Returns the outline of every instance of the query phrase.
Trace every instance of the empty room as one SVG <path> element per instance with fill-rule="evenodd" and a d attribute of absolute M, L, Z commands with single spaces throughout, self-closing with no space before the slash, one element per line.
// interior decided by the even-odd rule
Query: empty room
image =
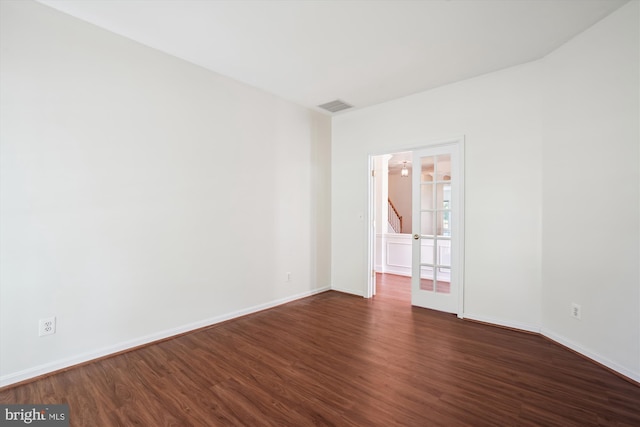
<path fill-rule="evenodd" d="M 508 425 L 551 426 L 640 425 L 640 0 L 36 0 L 0 0 L 0 425 L 119 426 L 313 426 L 485 426 Z"/>

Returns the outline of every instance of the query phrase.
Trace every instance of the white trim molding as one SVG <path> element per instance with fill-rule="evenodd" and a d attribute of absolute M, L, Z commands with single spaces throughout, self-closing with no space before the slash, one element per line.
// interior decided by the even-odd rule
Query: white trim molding
<path fill-rule="evenodd" d="M 334 291 L 343 293 L 357 296 L 362 297 L 364 298 L 365 296 L 362 290 L 351 289 L 343 288 L 332 286 L 330 289 Z"/>
<path fill-rule="evenodd" d="M 464 313 L 463 318 L 468 320 L 480 322 L 498 327 L 503 327 L 536 334 L 577 353 L 582 356 L 615 372 L 635 382 L 640 383 L 640 372 L 634 372 L 594 352 L 589 350 L 570 340 L 547 329 L 538 326 L 517 322 L 501 320 L 485 316 Z"/>
<path fill-rule="evenodd" d="M 4 387 L 43 375 L 52 374 L 58 371 L 97 359 L 108 356 L 175 336 L 190 332 L 222 322 L 275 307 L 287 303 L 331 290 L 330 286 L 315 289 L 236 311 L 173 328 L 126 341 L 94 351 L 88 352 L 71 357 L 55 361 L 12 373 L 0 377 L 0 387 Z"/>
<path fill-rule="evenodd" d="M 508 321 L 501 319 L 500 320 L 493 318 L 485 316 L 464 313 L 462 318 L 470 320 L 484 323 L 500 327 L 504 327 L 521 331 L 539 334 L 541 333 L 540 327 L 534 325 L 518 322 Z"/>
<path fill-rule="evenodd" d="M 547 329 L 542 328 L 540 332 L 541 335 L 561 345 L 578 353 L 583 356 L 620 374 L 640 384 L 640 372 L 634 372 L 594 352 L 589 350 L 570 340 Z"/>

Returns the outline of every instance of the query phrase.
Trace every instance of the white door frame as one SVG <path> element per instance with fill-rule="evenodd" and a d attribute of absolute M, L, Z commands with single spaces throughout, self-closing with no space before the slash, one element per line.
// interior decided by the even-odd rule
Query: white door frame
<path fill-rule="evenodd" d="M 458 309 L 456 314 L 460 318 L 464 318 L 464 226 L 465 222 L 464 217 L 465 210 L 464 205 L 465 147 L 465 136 L 460 136 L 428 142 L 424 145 L 402 148 L 376 153 L 369 153 L 367 161 L 367 174 L 368 190 L 366 228 L 367 242 L 367 258 L 366 269 L 367 285 L 363 297 L 368 298 L 374 297 L 376 284 L 375 277 L 372 273 L 375 266 L 375 242 L 376 238 L 374 225 L 375 211 L 375 185 L 371 173 L 374 165 L 373 158 L 382 155 L 433 148 L 443 145 L 457 144 L 459 148 L 459 162 L 460 166 L 459 175 L 459 190 L 460 196 L 458 201 L 460 209 L 456 245 L 458 249 L 451 256 L 456 257 L 458 280 Z"/>
<path fill-rule="evenodd" d="M 367 285 L 364 297 L 369 298 L 373 297 L 376 293 L 376 283 L 375 266 L 376 248 L 375 246 L 376 240 L 375 207 L 375 181 L 374 170 L 375 164 L 374 159 L 375 155 L 369 155 L 367 171 L 368 175 L 368 193 L 367 216 L 366 221 L 368 245 L 367 248 Z"/>

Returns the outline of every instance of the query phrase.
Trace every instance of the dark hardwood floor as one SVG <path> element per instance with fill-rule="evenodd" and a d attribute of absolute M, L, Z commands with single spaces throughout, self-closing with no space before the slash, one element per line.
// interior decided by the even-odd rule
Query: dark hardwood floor
<path fill-rule="evenodd" d="M 601 425 L 640 426 L 640 388 L 573 353 L 538 336 L 460 320 L 456 316 L 410 307 L 407 281 L 388 275 L 380 277 L 377 297 L 369 300 L 336 292 L 328 292 L 73 369 L 34 382 L 0 391 L 0 403 L 69 403 L 71 426 L 300 426 L 323 425 L 348 426 L 589 426 Z"/>

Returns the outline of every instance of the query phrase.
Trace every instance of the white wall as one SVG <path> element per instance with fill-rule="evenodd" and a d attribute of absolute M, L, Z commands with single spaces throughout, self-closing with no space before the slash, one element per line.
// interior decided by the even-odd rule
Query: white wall
<path fill-rule="evenodd" d="M 330 118 L 107 32 L 33 2 L 2 2 L 1 15 L 1 101 L 0 384 L 4 385 L 74 363 L 318 291 L 330 285 Z M 40 338 L 37 334 L 38 318 L 57 315 L 57 334 Z M 292 282 L 285 283 L 286 272 L 292 272 Z"/>
<path fill-rule="evenodd" d="M 366 174 L 363 159 L 370 153 L 402 151 L 451 136 L 466 135 L 465 316 L 542 333 L 640 382 L 640 214 L 639 3 L 634 0 L 542 60 L 336 117 L 333 126 L 333 200 L 344 208 L 332 211 L 332 281 L 334 288 L 356 294 L 364 294 L 366 267 L 362 259 L 367 235 L 358 228 L 357 213 L 366 211 Z M 572 301 L 582 305 L 582 321 L 577 321 L 569 316 Z"/>
<path fill-rule="evenodd" d="M 332 285 L 337 289 L 362 296 L 366 288 L 366 222 L 360 222 L 358 214 L 367 212 L 367 180 L 366 159 L 369 154 L 404 151 L 448 137 L 466 136 L 466 224 L 465 315 L 526 328 L 534 328 L 540 324 L 540 263 L 541 149 L 538 114 L 540 109 L 540 63 L 532 63 L 335 117 L 333 122 L 332 153 L 332 194 L 333 198 L 332 223 Z"/>
<path fill-rule="evenodd" d="M 567 344 L 640 381 L 640 303 L 639 244 L 640 240 L 639 181 L 640 112 L 639 105 L 640 78 L 639 7 L 637 0 L 625 6 L 560 48 L 545 59 L 546 94 L 544 106 L 543 175 L 543 325 L 546 333 Z M 583 318 L 579 321 L 569 316 L 572 301 L 581 304 Z"/>

